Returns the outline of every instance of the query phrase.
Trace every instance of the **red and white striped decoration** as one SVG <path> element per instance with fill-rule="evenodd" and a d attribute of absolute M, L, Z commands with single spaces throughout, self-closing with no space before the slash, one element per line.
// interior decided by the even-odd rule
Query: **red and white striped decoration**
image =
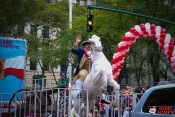
<path fill-rule="evenodd" d="M 155 40 L 160 47 L 164 52 L 168 59 L 171 63 L 172 66 L 175 70 L 175 47 L 174 49 L 175 44 L 175 40 L 171 39 L 171 35 L 170 34 L 166 34 L 166 30 L 160 27 L 161 26 L 156 26 L 155 24 L 151 24 L 147 23 L 145 24 L 135 25 L 135 27 L 130 29 L 129 31 L 124 34 L 126 35 L 122 37 L 121 41 L 118 45 L 113 56 L 113 58 L 111 62 L 112 66 L 113 74 L 115 80 L 118 81 L 119 74 L 123 64 L 124 60 L 126 57 L 127 53 L 132 46 L 133 43 L 138 39 L 141 37 L 149 37 Z"/>

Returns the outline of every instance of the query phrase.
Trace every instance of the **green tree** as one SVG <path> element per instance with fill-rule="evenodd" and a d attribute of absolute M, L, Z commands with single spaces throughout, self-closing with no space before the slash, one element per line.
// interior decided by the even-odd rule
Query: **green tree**
<path fill-rule="evenodd" d="M 62 59 L 64 60 L 61 55 L 57 56 L 57 52 L 59 45 L 58 47 L 49 35 L 49 37 L 45 38 L 44 33 L 48 36 L 48 32 L 58 38 L 62 35 L 61 32 L 67 28 L 69 24 L 68 19 L 68 4 L 67 0 L 63 0 L 63 1 L 52 4 L 47 3 L 45 0 L 20 0 L 16 1 L 8 0 L 2 0 L 0 6 L 1 7 L 0 12 L 1 17 L 0 20 L 0 35 L 2 36 L 20 38 L 27 40 L 27 57 L 31 58 L 33 62 L 34 61 L 39 62 L 40 66 L 42 70 L 42 74 L 44 75 L 45 68 L 44 64 L 49 64 L 51 65 L 51 69 L 59 64 L 63 64 L 55 61 Z M 29 33 L 31 34 L 24 34 L 24 27 L 27 23 L 28 24 L 32 26 L 31 28 L 35 28 Z M 37 30 L 43 30 L 43 32 L 41 35 L 37 35 Z"/>
<path fill-rule="evenodd" d="M 141 1 L 137 0 L 132 1 L 124 0 L 121 1 L 109 0 L 110 3 L 114 5 L 108 7 L 113 8 L 114 8 L 131 12 L 137 13 L 154 17 L 163 19 L 165 20 L 174 21 L 174 18 L 172 18 L 172 14 L 174 13 L 174 9 L 173 7 L 175 3 L 173 2 L 175 1 L 169 0 L 165 1 L 161 0 L 154 1 L 148 0 Z M 164 54 L 162 54 L 162 51 L 158 45 L 152 39 L 151 43 L 151 45 L 149 41 L 146 43 L 144 44 L 148 44 L 147 49 L 149 48 L 149 50 L 147 54 L 149 55 L 148 57 L 149 63 L 148 61 L 148 66 L 151 65 L 152 77 L 153 75 L 154 82 L 158 82 L 161 77 L 161 72 L 164 72 L 165 74 L 168 73 L 163 71 L 162 70 L 162 61 L 160 61 L 164 58 Z M 173 30 L 173 25 L 164 22 L 156 21 L 151 19 L 143 18 L 144 17 L 131 16 L 131 17 L 125 14 L 117 13 L 124 17 L 121 17 L 121 18 L 123 22 L 121 23 L 122 25 L 118 27 L 122 27 L 125 25 L 131 27 L 137 24 L 149 22 L 149 23 L 153 23 L 162 27 L 163 27 L 169 31 L 166 31 L 172 35 L 174 34 Z M 135 52 L 134 53 L 138 51 L 138 49 L 144 49 L 142 48 L 138 48 L 134 50 L 134 48 L 130 49 Z M 169 64 L 167 64 L 166 71 L 167 71 L 169 68 L 171 72 L 171 68 Z M 140 57 L 140 61 L 139 59 L 138 63 L 141 62 L 142 58 L 144 61 L 144 58 L 138 55 Z M 164 59 L 164 63 L 167 63 L 167 59 Z M 153 45 L 152 47 L 152 43 L 155 43 L 154 47 Z M 136 69 L 137 69 L 137 67 L 131 66 Z M 125 70 L 124 67 L 121 72 L 121 74 L 123 70 Z M 137 75 L 137 73 L 139 71 L 135 71 Z M 126 33 L 126 29 L 124 29 L 125 31 Z M 141 66 L 138 68 L 142 68 Z M 134 59 L 136 60 L 135 56 Z M 119 76 L 122 77 L 122 75 Z M 139 81 L 139 79 L 136 80 Z"/>
<path fill-rule="evenodd" d="M 132 73 L 135 73 L 137 83 L 140 84 L 140 80 L 145 77 L 145 65 L 148 55 L 146 54 L 148 54 L 146 50 L 147 50 L 147 47 L 144 46 L 147 44 L 144 44 L 148 42 L 147 39 L 140 39 L 134 44 L 133 45 L 129 53 L 130 58 L 131 56 L 130 62 L 131 60 L 131 66 L 129 67 L 132 67 L 127 69 L 131 69 Z M 133 60 L 133 64 L 132 62 Z"/>
<path fill-rule="evenodd" d="M 68 14 L 68 2 L 65 0 L 58 2 L 54 4 L 49 4 L 42 0 L 29 0 L 31 1 L 23 0 L 15 1 L 7 0 L 3 0 L 0 6 L 1 6 L 0 13 L 2 17 L 0 19 L 1 22 L 0 27 L 0 33 L 4 35 L 13 34 L 19 35 L 16 27 L 24 26 L 27 23 L 38 26 L 47 27 L 54 35 L 57 31 L 56 35 L 57 39 L 53 40 L 43 38 L 42 34 L 39 38 L 36 34 L 30 35 L 25 35 L 23 38 L 27 39 L 28 49 L 27 55 L 32 58 L 38 60 L 39 55 L 38 48 L 42 48 L 42 60 L 50 64 L 52 68 L 57 66 L 59 64 L 64 65 L 68 65 L 69 60 L 68 57 L 71 50 L 72 45 L 77 35 L 82 35 L 84 41 L 89 38 L 94 34 L 100 36 L 104 48 L 103 51 L 110 62 L 117 46 L 121 39 L 124 35 L 129 29 L 137 24 L 149 22 L 163 27 L 169 31 L 166 31 L 172 35 L 175 34 L 173 25 L 162 22 L 126 14 L 119 13 L 108 11 L 95 10 L 90 10 L 90 13 L 94 15 L 94 29 L 91 33 L 86 32 L 86 25 L 87 15 L 89 11 L 86 7 L 77 5 L 76 7 L 73 7 L 73 16 L 72 29 L 69 29 Z M 152 41 L 138 41 L 128 54 L 128 59 L 131 55 L 135 61 L 135 63 L 133 66 L 127 66 L 128 60 L 126 58 L 122 71 L 121 69 L 120 80 L 122 80 L 123 76 L 128 77 L 131 73 L 131 71 L 136 74 L 138 83 L 143 78 L 147 76 L 146 74 L 151 72 L 155 82 L 159 81 L 159 77 L 161 72 L 163 72 L 162 68 L 159 64 L 163 61 L 168 66 L 170 66 L 162 52 L 160 48 L 157 44 L 153 45 Z M 167 20 L 173 21 L 175 20 L 173 16 L 174 12 L 174 8 L 175 2 L 172 0 L 156 0 L 158 1 L 146 0 L 141 1 L 139 0 L 119 0 L 100 0 L 97 5 L 112 8 L 133 12 Z M 151 68 L 150 71 L 146 70 L 143 66 L 144 66 L 146 61 Z M 73 67 L 76 67 L 76 57 L 72 55 L 73 59 L 72 63 Z M 146 51 L 148 50 L 146 54 L 142 54 L 143 50 L 143 44 Z M 171 70 L 171 66 L 166 68 Z"/>
<path fill-rule="evenodd" d="M 36 38 L 36 40 L 40 40 L 36 43 L 35 42 L 35 38 L 31 39 L 32 43 L 29 44 L 33 44 L 34 43 L 36 44 L 35 48 L 31 48 L 31 52 L 33 53 L 28 52 L 28 56 L 34 58 L 38 58 L 39 54 L 37 50 L 39 48 L 41 48 L 42 55 L 40 59 L 42 60 L 42 63 L 44 63 L 50 66 L 52 70 L 55 66 L 56 68 L 58 64 L 65 64 L 61 62 L 66 59 L 61 57 L 63 56 L 61 55 L 64 54 L 66 54 L 65 56 L 67 56 L 67 54 L 65 51 L 61 52 L 63 53 L 61 54 L 57 53 L 61 50 L 58 48 L 66 48 L 66 46 L 60 46 L 59 41 L 57 45 L 56 43 L 62 34 L 62 31 L 66 29 L 67 28 L 69 24 L 68 19 L 68 4 L 66 1 L 62 1 L 54 4 L 43 3 L 43 8 L 39 11 L 36 14 L 34 19 L 32 19 L 30 23 L 40 27 L 43 28 L 43 32 L 41 36 Z M 44 30 L 45 26 L 48 30 L 49 32 L 49 37 L 45 38 L 44 37 Z M 44 75 L 44 66 L 40 64 L 42 70 Z M 55 39 L 53 39 L 50 35 L 54 36 Z M 36 56 L 32 56 L 34 55 L 33 52 L 34 52 Z M 29 45 L 30 48 L 33 45 Z M 60 63 L 59 60 L 62 60 Z"/>
<path fill-rule="evenodd" d="M 23 27 L 25 23 L 29 21 L 33 18 L 35 17 L 36 11 L 40 11 L 38 10 L 42 8 L 42 4 L 43 0 L 16 0 L 18 1 L 10 0 L 1 0 L 0 8 L 0 16 L 1 14 L 0 21 L 0 35 L 3 36 L 9 36 L 13 35 L 13 33 L 15 29 L 14 27 L 16 27 L 18 25 L 23 25 Z"/>

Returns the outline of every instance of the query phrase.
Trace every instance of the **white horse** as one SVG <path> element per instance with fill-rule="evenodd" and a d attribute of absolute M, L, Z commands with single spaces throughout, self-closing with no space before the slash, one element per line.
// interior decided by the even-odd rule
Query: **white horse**
<path fill-rule="evenodd" d="M 83 103 L 86 105 L 87 105 L 86 101 L 87 95 L 88 97 L 88 102 L 89 108 L 88 110 L 92 109 L 96 96 L 103 92 L 107 90 L 107 85 L 109 85 L 113 87 L 115 93 L 114 98 L 113 102 L 112 100 L 112 105 L 113 107 L 117 107 L 118 105 L 119 98 L 119 93 L 120 85 L 113 79 L 112 68 L 111 64 L 110 63 L 105 56 L 102 51 L 102 45 L 99 37 L 95 35 L 93 35 L 89 40 L 92 42 L 93 60 L 92 68 L 91 68 L 90 72 L 85 79 L 83 86 L 83 89 L 87 89 L 88 91 L 88 96 L 86 92 L 82 90 L 82 92 L 83 98 L 77 98 L 77 93 L 74 94 L 73 99 L 74 103 L 73 104 L 72 114 L 77 117 L 81 117 L 84 115 L 81 115 L 83 109 L 81 108 L 79 103 Z"/>

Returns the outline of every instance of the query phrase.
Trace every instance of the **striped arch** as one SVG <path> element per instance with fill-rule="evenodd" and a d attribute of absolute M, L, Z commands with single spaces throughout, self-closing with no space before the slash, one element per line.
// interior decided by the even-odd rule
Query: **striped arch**
<path fill-rule="evenodd" d="M 172 67 L 175 68 L 175 47 L 174 49 L 175 44 L 175 40 L 171 39 L 171 35 L 170 34 L 166 34 L 166 30 L 160 27 L 161 26 L 156 26 L 155 24 L 151 24 L 147 23 L 145 24 L 135 25 L 135 27 L 130 29 L 129 31 L 125 33 L 125 36 L 123 36 L 121 41 L 118 45 L 113 56 L 113 58 L 111 62 L 112 66 L 113 74 L 115 80 L 118 81 L 119 74 L 127 54 L 127 53 L 132 46 L 132 44 L 136 42 L 136 40 L 140 38 L 141 37 L 149 37 L 156 41 L 157 43 L 164 52 L 168 59 L 171 63 Z"/>

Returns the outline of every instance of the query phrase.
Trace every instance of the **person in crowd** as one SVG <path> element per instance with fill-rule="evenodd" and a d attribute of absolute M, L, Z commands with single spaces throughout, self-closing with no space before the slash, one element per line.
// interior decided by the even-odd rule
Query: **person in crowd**
<path fill-rule="evenodd" d="M 103 103 L 99 103 L 100 105 L 100 113 L 101 117 L 104 117 L 105 113 L 105 104 Z"/>
<path fill-rule="evenodd" d="M 143 94 L 145 93 L 145 88 L 143 87 L 140 88 L 140 93 Z"/>
<path fill-rule="evenodd" d="M 134 93 L 140 93 L 140 87 L 138 86 L 137 85 L 134 91 Z"/>
<path fill-rule="evenodd" d="M 97 108 L 95 108 L 94 116 L 92 117 L 100 117 L 99 114 L 99 112 Z"/>
<path fill-rule="evenodd" d="M 97 97 L 95 101 L 95 106 L 99 113 L 100 109 L 100 97 Z"/>
<path fill-rule="evenodd" d="M 118 107 L 112 108 L 111 104 L 109 107 L 108 116 L 109 117 L 118 117 Z"/>
<path fill-rule="evenodd" d="M 137 94 L 137 101 L 140 100 L 141 96 L 140 87 L 138 86 L 136 86 L 134 92 L 135 93 Z"/>

